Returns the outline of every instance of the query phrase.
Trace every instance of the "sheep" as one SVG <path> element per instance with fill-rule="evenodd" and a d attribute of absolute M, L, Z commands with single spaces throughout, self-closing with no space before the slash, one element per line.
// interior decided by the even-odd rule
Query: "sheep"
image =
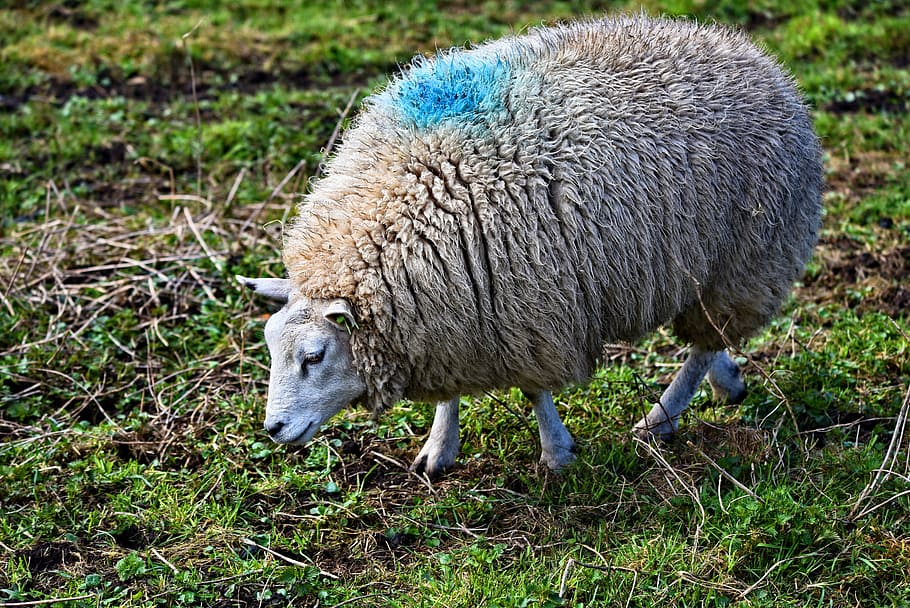
<path fill-rule="evenodd" d="M 574 461 L 575 444 L 554 406 L 552 391 L 588 380 L 608 342 L 633 341 L 667 323 L 692 349 L 674 380 L 633 431 L 641 437 L 670 435 L 706 374 L 716 398 L 737 402 L 746 394 L 739 367 L 726 350 L 762 329 L 777 311 L 813 251 L 820 223 L 822 179 L 820 146 L 792 76 L 742 34 L 727 27 L 642 15 L 606 17 L 541 28 L 481 45 L 417 58 L 382 90 L 367 99 L 321 178 L 301 201 L 283 236 L 283 259 L 288 279 L 237 279 L 252 290 L 285 304 L 266 324 L 265 335 L 272 361 L 264 428 L 277 443 L 304 443 L 343 406 L 361 404 L 380 412 L 403 398 L 438 402 L 429 436 L 411 468 L 432 477 L 453 466 L 459 451 L 460 396 L 517 386 L 531 402 L 539 425 L 543 464 L 556 471 Z"/>

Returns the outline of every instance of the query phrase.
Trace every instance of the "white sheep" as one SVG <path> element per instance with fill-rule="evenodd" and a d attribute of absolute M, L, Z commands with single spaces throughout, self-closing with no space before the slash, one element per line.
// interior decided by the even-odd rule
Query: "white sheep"
<path fill-rule="evenodd" d="M 543 462 L 554 470 L 574 460 L 574 443 L 554 407 L 551 390 L 588 380 L 606 342 L 635 340 L 667 322 L 693 348 L 663 397 L 635 427 L 637 434 L 669 435 L 706 374 L 717 396 L 736 402 L 746 392 L 738 366 L 723 349 L 727 341 L 742 342 L 769 322 L 802 269 L 817 239 L 822 183 L 819 145 L 808 113 L 790 76 L 743 35 L 726 27 L 659 18 L 621 16 L 535 30 L 462 51 L 421 58 L 370 99 L 285 232 L 283 257 L 290 279 L 238 279 L 249 288 L 286 304 L 265 326 L 272 362 L 265 428 L 278 443 L 305 443 L 333 415 L 354 401 L 379 411 L 403 398 L 439 401 L 429 437 L 413 466 L 431 476 L 453 465 L 459 450 L 459 396 L 517 385 L 530 399 L 539 424 Z"/>

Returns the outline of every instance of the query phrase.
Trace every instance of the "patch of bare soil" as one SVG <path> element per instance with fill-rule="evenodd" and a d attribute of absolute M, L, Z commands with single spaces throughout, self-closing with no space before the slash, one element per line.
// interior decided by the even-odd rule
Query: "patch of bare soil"
<path fill-rule="evenodd" d="M 55 23 L 64 23 L 69 25 L 76 29 L 87 31 L 94 31 L 99 25 L 98 19 L 87 11 L 83 10 L 77 3 L 70 3 L 66 2 L 58 3 L 49 3 L 44 7 L 43 11 L 45 18 Z"/>
<path fill-rule="evenodd" d="M 27 568 L 32 575 L 36 575 L 56 569 L 65 568 L 68 562 L 78 561 L 80 557 L 74 544 L 65 542 L 41 542 L 32 547 L 15 552 L 15 558 L 24 560 Z"/>
<path fill-rule="evenodd" d="M 196 470 L 205 467 L 205 460 L 196 447 L 194 440 L 202 435 L 207 425 L 201 424 L 194 424 L 185 416 L 178 420 L 172 420 L 169 424 L 163 423 L 146 425 L 137 431 L 122 431 L 112 436 L 111 441 L 119 458 L 125 462 L 135 461 L 141 464 L 151 464 L 156 461 L 160 463 L 174 463 L 170 466 L 188 470 Z"/>
<path fill-rule="evenodd" d="M 835 301 L 854 309 L 860 314 L 871 311 L 877 311 L 893 317 L 906 315 L 910 309 L 910 244 L 897 244 L 879 251 L 873 250 L 867 245 L 854 240 L 847 236 L 842 235 L 822 239 L 816 251 L 816 259 L 823 267 L 816 275 L 805 278 L 803 286 L 797 289 L 801 298 L 820 303 Z M 856 290 L 863 290 L 862 298 L 856 298 Z"/>
<path fill-rule="evenodd" d="M 29 587 L 42 591 L 51 591 L 61 586 L 64 582 L 63 572 L 71 573 L 75 570 L 80 570 L 85 559 L 77 545 L 70 542 L 55 541 L 51 542 L 39 542 L 30 547 L 16 551 L 12 554 L 12 560 L 23 564 L 29 574 Z M 8 574 L 4 569 L 0 569 L 0 585 Z"/>
<path fill-rule="evenodd" d="M 264 70 L 256 66 L 262 63 L 253 57 L 242 66 L 228 68 L 215 64 L 195 65 L 195 84 L 186 66 L 184 55 L 176 54 L 158 68 L 161 73 L 147 75 L 118 73 L 103 68 L 98 72 L 95 85 L 85 86 L 66 78 L 50 77 L 45 81 L 17 91 L 6 92 L 0 96 L 0 110 L 15 111 L 30 101 L 39 100 L 60 107 L 73 97 L 93 99 L 124 98 L 158 104 L 168 104 L 175 101 L 193 99 L 195 85 L 195 99 L 210 100 L 226 91 L 250 94 L 279 85 L 286 88 L 301 89 L 346 87 L 350 88 L 366 86 L 375 72 L 343 72 L 331 65 L 280 66 L 272 70 Z M 396 65 L 389 65 L 378 71 L 389 72 L 395 71 Z"/>
<path fill-rule="evenodd" d="M 836 301 L 855 309 L 860 313 L 875 310 L 891 316 L 905 315 L 910 308 L 910 247 L 904 234 L 890 217 L 879 217 L 877 230 L 881 236 L 865 243 L 843 234 L 821 238 L 814 257 L 822 266 L 821 271 L 804 279 L 804 285 L 798 290 L 801 297 L 817 303 Z M 906 162 L 892 153 L 871 151 L 851 156 L 832 155 L 830 159 L 830 172 L 827 179 L 828 190 L 843 199 L 848 206 L 855 205 L 888 185 L 895 175 L 895 163 Z M 855 297 L 858 290 L 863 292 L 862 298 Z"/>
<path fill-rule="evenodd" d="M 850 96 L 831 101 L 822 105 L 821 109 L 834 113 L 840 114 L 860 112 L 902 114 L 910 111 L 910 95 L 896 91 L 871 89 L 854 90 Z"/>
<path fill-rule="evenodd" d="M 867 151 L 848 156 L 832 153 L 829 162 L 829 173 L 826 179 L 828 191 L 840 196 L 849 203 L 856 203 L 885 186 L 892 180 L 895 173 L 895 163 L 907 161 L 891 153 L 876 151 Z"/>
<path fill-rule="evenodd" d="M 870 8 L 870 4 L 864 0 L 849 0 L 838 4 L 837 13 L 843 20 L 850 20 L 863 18 L 865 12 Z M 897 16 L 907 13 L 908 6 L 904 0 L 880 0 L 873 5 L 876 15 Z"/>

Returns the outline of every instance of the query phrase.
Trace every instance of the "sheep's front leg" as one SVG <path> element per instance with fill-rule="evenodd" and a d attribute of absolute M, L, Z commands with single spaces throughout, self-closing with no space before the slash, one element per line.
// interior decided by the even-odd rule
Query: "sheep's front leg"
<path fill-rule="evenodd" d="M 659 402 L 653 406 L 649 413 L 633 427 L 633 432 L 640 438 L 644 439 L 650 436 L 665 437 L 671 435 L 677 430 L 679 418 L 693 397 L 700 383 L 720 353 L 716 351 L 704 351 L 693 346 L 687 359 L 668 387 L 661 396 Z"/>
<path fill-rule="evenodd" d="M 526 397 L 532 402 L 533 408 L 538 424 L 542 451 L 540 461 L 552 470 L 556 471 L 574 462 L 576 458 L 574 440 L 564 425 L 556 409 L 550 392 L 546 391 L 537 392 L 523 391 Z"/>
<path fill-rule="evenodd" d="M 447 469 L 453 467 L 460 450 L 459 424 L 459 408 L 460 396 L 449 401 L 437 403 L 434 419 L 429 436 L 409 470 L 419 473 L 424 473 L 430 477 L 436 477 Z"/>

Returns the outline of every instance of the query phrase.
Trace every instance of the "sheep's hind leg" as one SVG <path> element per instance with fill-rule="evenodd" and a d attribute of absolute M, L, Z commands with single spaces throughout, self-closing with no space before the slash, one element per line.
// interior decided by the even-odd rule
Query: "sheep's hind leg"
<path fill-rule="evenodd" d="M 707 377 L 712 389 L 715 401 L 733 404 L 741 403 L 747 392 L 739 366 L 732 358 L 727 351 L 721 351 L 714 360 L 707 373 Z"/>
<path fill-rule="evenodd" d="M 562 421 L 556 409 L 550 391 L 535 392 L 523 391 L 526 397 L 532 402 L 534 412 L 538 423 L 542 451 L 540 462 L 552 470 L 556 471 L 570 464 L 575 461 L 575 443 Z"/>
<path fill-rule="evenodd" d="M 679 371 L 661 397 L 659 402 L 653 406 L 649 413 L 633 427 L 633 433 L 643 439 L 650 436 L 661 437 L 669 436 L 677 430 L 679 418 L 693 397 L 700 383 L 720 355 L 718 351 L 704 351 L 693 346 L 687 359 Z"/>
<path fill-rule="evenodd" d="M 429 436 L 409 470 L 419 473 L 424 473 L 432 478 L 453 467 L 460 450 L 460 436 L 459 408 L 460 396 L 449 401 L 437 403 L 434 418 Z"/>

